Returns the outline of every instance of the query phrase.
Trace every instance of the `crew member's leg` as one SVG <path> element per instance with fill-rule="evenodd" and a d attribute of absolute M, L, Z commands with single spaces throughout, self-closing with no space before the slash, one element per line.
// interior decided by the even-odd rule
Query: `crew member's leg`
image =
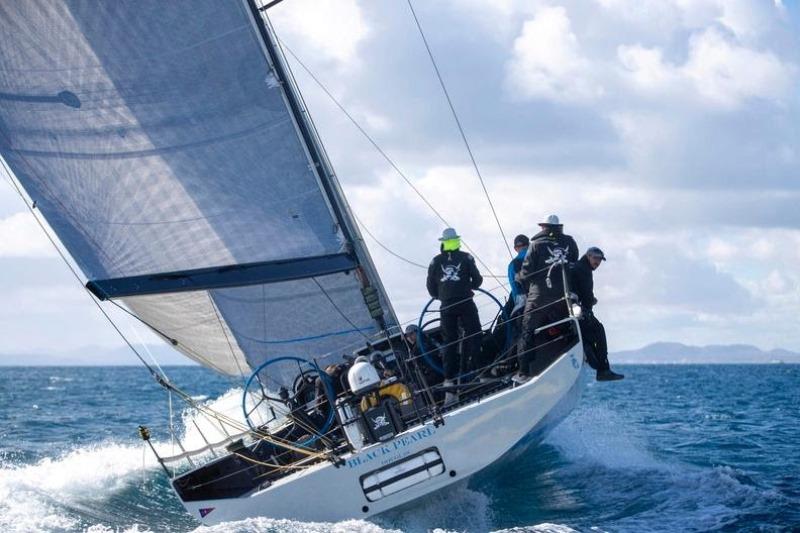
<path fill-rule="evenodd" d="M 603 324 L 593 315 L 596 331 L 596 351 L 600 365 L 600 369 L 606 370 L 610 370 L 610 364 L 608 360 L 608 351 L 606 333 Z"/>
<path fill-rule="evenodd" d="M 528 375 L 528 368 L 533 358 L 533 333 L 536 328 L 534 321 L 534 317 L 536 314 L 536 299 L 529 296 L 525 304 L 525 310 L 522 316 L 522 331 L 517 342 L 517 360 L 519 363 L 519 373 L 523 375 Z"/>
<path fill-rule="evenodd" d="M 462 359 L 462 369 L 468 360 L 473 366 L 477 367 L 483 364 L 481 357 L 481 342 L 482 338 L 481 331 L 481 326 L 478 311 L 474 301 L 470 299 L 462 305 L 461 312 L 461 321 L 464 332 L 463 350 Z M 468 370 L 464 367 L 464 371 Z"/>
<path fill-rule="evenodd" d="M 519 371 L 524 376 L 530 376 L 529 372 L 531 364 L 535 357 L 534 348 L 534 336 L 536 328 L 541 325 L 542 314 L 537 305 L 537 298 L 533 297 L 529 294 L 525 307 L 522 324 L 522 330 L 517 347 L 517 354 L 519 365 Z"/>
<path fill-rule="evenodd" d="M 611 381 L 623 379 L 624 375 L 611 371 L 608 356 L 607 341 L 604 327 L 601 322 L 592 315 L 596 332 L 596 339 L 594 345 L 599 363 L 597 374 L 597 381 Z"/>
<path fill-rule="evenodd" d="M 601 360 L 598 355 L 598 351 L 596 346 L 597 342 L 597 329 L 592 315 L 587 314 L 583 316 L 579 323 L 586 361 L 593 370 L 600 370 L 602 366 Z"/>
<path fill-rule="evenodd" d="M 441 325 L 444 339 L 443 356 L 443 362 L 444 376 L 445 380 L 452 380 L 457 376 L 459 369 L 458 344 L 459 337 L 458 324 L 458 314 L 453 312 L 455 310 L 451 308 L 441 312 Z"/>

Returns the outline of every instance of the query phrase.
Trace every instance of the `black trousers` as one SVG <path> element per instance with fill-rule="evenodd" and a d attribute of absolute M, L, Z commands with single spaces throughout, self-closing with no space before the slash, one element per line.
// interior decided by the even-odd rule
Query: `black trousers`
<path fill-rule="evenodd" d="M 610 365 L 608 359 L 608 352 L 606 334 L 603 324 L 595 317 L 593 313 L 588 313 L 581 318 L 580 323 L 580 327 L 587 363 L 595 370 L 601 371 L 610 369 Z"/>
<path fill-rule="evenodd" d="M 461 368 L 466 360 L 477 361 L 480 355 L 481 337 L 481 326 L 477 308 L 473 300 L 470 299 L 453 304 L 442 301 L 441 323 L 445 345 L 443 349 L 444 375 L 445 379 L 455 379 L 459 374 Z M 459 331 L 459 326 L 464 330 L 463 348 L 460 358 L 458 349 Z"/>
<path fill-rule="evenodd" d="M 547 324 L 566 318 L 569 313 L 565 302 L 544 296 L 533 297 L 529 294 L 526 304 L 523 319 L 522 332 L 517 345 L 517 355 L 520 371 L 528 375 L 535 375 L 544 369 L 538 367 L 536 363 L 535 344 L 535 330 Z"/>

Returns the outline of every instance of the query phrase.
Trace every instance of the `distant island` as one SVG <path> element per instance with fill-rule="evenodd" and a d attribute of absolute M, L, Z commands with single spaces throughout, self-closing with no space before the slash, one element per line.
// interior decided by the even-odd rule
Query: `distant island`
<path fill-rule="evenodd" d="M 0 366 L 129 366 L 141 364 L 138 359 L 128 346 L 114 347 L 88 346 L 83 348 L 50 354 L 44 353 L 0 353 Z M 136 349 L 146 361 L 151 362 L 150 355 L 161 365 L 195 365 L 197 364 L 166 344 L 149 344 L 144 347 L 136 344 Z"/>
<path fill-rule="evenodd" d="M 612 364 L 755 364 L 800 363 L 800 353 L 779 349 L 764 351 L 755 346 L 742 344 L 724 345 L 692 346 L 674 342 L 657 342 L 639 349 L 622 351 L 610 354 Z M 127 346 L 112 348 L 96 346 L 89 346 L 84 348 L 61 353 L 48 354 L 42 353 L 0 353 L 0 366 L 123 366 L 139 364 L 138 360 Z M 147 350 L 137 345 L 137 349 L 146 360 L 150 360 L 148 352 L 162 365 L 192 365 L 196 364 L 167 345 L 147 345 Z"/>
<path fill-rule="evenodd" d="M 660 342 L 651 344 L 639 349 L 622 351 L 610 354 L 611 364 L 759 364 L 782 363 L 800 363 L 800 353 L 779 349 L 764 351 L 755 346 L 742 344 L 722 345 L 692 346 L 674 342 Z"/>

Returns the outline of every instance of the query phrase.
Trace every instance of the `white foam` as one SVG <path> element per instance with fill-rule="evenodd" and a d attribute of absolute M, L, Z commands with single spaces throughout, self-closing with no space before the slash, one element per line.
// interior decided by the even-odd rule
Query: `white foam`
<path fill-rule="evenodd" d="M 208 443 L 222 442 L 226 437 L 241 433 L 247 426 L 242 408 L 242 388 L 235 388 L 228 391 L 218 398 L 207 400 L 201 404 L 213 411 L 220 414 L 225 418 L 218 418 L 190 408 L 184 410 L 181 414 L 181 423 L 184 429 L 181 437 L 181 442 L 186 450 L 195 450 L 203 447 Z M 252 422 L 256 425 L 260 425 L 271 419 L 267 404 L 263 403 L 254 410 L 256 398 L 252 395 L 248 395 L 247 408 L 253 411 L 250 416 Z"/>
<path fill-rule="evenodd" d="M 279 520 L 264 518 L 255 518 L 239 521 L 222 523 L 214 526 L 202 526 L 196 529 L 191 533 L 272 533 L 277 531 L 287 533 L 403 533 L 396 529 L 385 529 L 377 525 L 361 520 L 348 520 L 335 523 L 315 522 L 301 522 L 289 520 Z"/>
<path fill-rule="evenodd" d="M 84 506 L 85 502 L 99 501 L 107 498 L 109 494 L 119 491 L 140 479 L 144 456 L 146 468 L 156 468 L 156 462 L 150 453 L 144 455 L 141 447 L 108 443 L 104 443 L 69 452 L 57 458 L 46 458 L 33 465 L 0 467 L 0 531 L 17 532 L 42 531 L 72 529 L 78 526 L 78 521 L 67 509 Z"/>
<path fill-rule="evenodd" d="M 114 528 L 101 524 L 95 524 L 85 529 L 83 533 L 154 533 L 151 529 L 146 528 L 142 529 L 143 525 L 135 524 L 125 529 Z"/>
<path fill-rule="evenodd" d="M 494 533 L 578 533 L 578 531 L 565 525 L 550 523 L 543 523 L 541 524 L 494 531 Z M 591 529 L 594 531 L 601 531 L 594 528 Z"/>
<path fill-rule="evenodd" d="M 397 527 L 405 531 L 488 531 L 492 529 L 493 516 L 491 509 L 491 499 L 483 493 L 475 490 L 469 489 L 466 482 L 462 482 L 426 497 L 425 501 L 415 503 L 412 507 L 390 512 L 379 518 L 378 522 L 388 527 Z"/>

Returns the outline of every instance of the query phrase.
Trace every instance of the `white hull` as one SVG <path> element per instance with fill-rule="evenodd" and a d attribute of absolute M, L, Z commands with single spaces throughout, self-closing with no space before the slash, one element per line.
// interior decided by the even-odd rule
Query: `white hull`
<path fill-rule="evenodd" d="M 367 518 L 405 504 L 464 479 L 492 464 L 521 453 L 570 412 L 580 393 L 579 379 L 583 365 L 582 344 L 578 343 L 540 375 L 520 386 L 499 393 L 444 415 L 445 424 L 435 428 L 433 422 L 411 428 L 386 443 L 371 445 L 354 454 L 343 457 L 345 465 L 337 467 L 330 463 L 321 463 L 297 474 L 279 480 L 267 488 L 239 498 L 184 502 L 187 512 L 207 525 L 261 516 L 279 519 L 332 522 L 356 518 Z M 419 454 L 420 459 L 409 459 L 406 465 L 432 455 L 430 449 L 436 449 L 443 463 L 398 482 L 385 490 L 397 492 L 381 497 L 380 492 L 371 492 L 371 502 L 362 487 L 366 475 L 382 467 Z M 384 478 L 398 472 L 384 472 Z M 398 490 L 400 486 L 416 482 L 412 485 Z M 369 475 L 366 483 L 375 476 Z"/>

